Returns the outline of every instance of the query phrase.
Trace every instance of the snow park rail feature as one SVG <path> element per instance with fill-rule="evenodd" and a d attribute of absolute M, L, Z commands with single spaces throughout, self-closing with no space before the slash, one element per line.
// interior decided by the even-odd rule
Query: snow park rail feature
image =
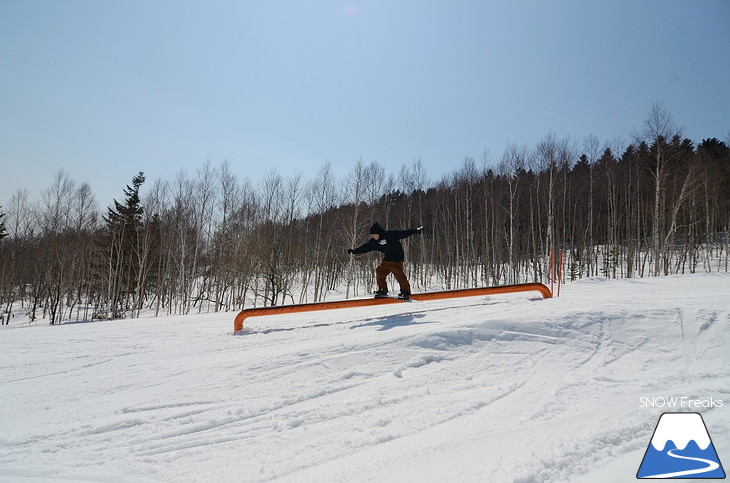
<path fill-rule="evenodd" d="M 353 299 L 334 301 L 309 303 L 244 309 L 234 319 L 234 333 L 243 330 L 244 322 L 249 317 L 338 309 L 395 303 L 409 303 L 405 300 L 388 297 L 381 297 L 377 298 Z M 411 294 L 411 299 L 417 301 L 424 301 L 511 293 L 537 291 L 545 298 L 552 298 L 552 291 L 542 283 L 526 283 L 520 284 L 475 288 Z"/>

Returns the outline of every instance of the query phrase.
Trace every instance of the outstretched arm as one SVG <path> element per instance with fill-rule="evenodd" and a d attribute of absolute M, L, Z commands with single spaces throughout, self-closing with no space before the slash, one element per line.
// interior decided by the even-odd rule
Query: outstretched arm
<path fill-rule="evenodd" d="M 399 240 L 416 234 L 421 234 L 423 230 L 424 226 L 420 226 L 420 227 L 414 229 L 410 229 L 397 231 L 395 233 Z"/>
<path fill-rule="evenodd" d="M 348 254 L 363 254 L 375 250 L 377 247 L 377 242 L 372 238 L 367 242 L 354 249 L 347 249 Z"/>

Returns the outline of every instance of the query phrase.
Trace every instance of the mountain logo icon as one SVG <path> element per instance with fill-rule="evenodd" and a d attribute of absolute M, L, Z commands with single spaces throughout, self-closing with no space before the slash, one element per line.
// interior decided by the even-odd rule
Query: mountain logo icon
<path fill-rule="evenodd" d="M 639 479 L 695 478 L 700 479 L 724 479 L 726 475 L 701 415 L 697 413 L 684 412 L 682 413 L 665 413 L 661 415 L 636 476 Z"/>

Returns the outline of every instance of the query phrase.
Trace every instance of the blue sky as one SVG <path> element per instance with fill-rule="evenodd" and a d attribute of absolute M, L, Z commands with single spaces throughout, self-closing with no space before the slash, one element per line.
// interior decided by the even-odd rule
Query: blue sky
<path fill-rule="evenodd" d="M 236 173 L 256 181 L 273 167 L 285 175 L 298 171 L 310 177 L 328 160 L 344 175 L 358 159 L 378 162 L 395 174 L 402 165 L 420 157 L 432 180 L 461 166 L 466 156 L 480 160 L 485 150 L 496 164 L 508 143 L 532 146 L 550 132 L 577 142 L 592 134 L 603 142 L 619 138 L 628 144 L 634 131 L 640 130 L 652 104 L 661 101 L 687 136 L 697 142 L 706 137 L 730 137 L 730 3 L 726 0 L 554 0 L 527 1 L 303 0 L 196 1 L 0 0 L 0 203 L 5 206 L 16 189 L 25 188 L 36 199 L 61 168 L 77 183 L 89 181 L 101 206 L 123 197 L 122 189 L 139 170 L 149 177 L 171 179 L 183 168 L 192 175 L 209 159 L 215 166 L 227 159 Z"/>

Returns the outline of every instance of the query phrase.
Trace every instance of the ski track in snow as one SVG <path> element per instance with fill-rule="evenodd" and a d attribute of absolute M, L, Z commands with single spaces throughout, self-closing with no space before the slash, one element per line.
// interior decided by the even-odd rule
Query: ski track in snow
<path fill-rule="evenodd" d="M 247 319 L 243 333 L 231 335 L 233 313 L 36 327 L 3 327 L 0 334 L 3 346 L 0 374 L 0 481 L 530 481 L 631 481 L 637 470 L 659 414 L 672 408 L 639 408 L 640 396 L 675 396 L 725 400 L 725 408 L 701 408 L 721 460 L 730 450 L 730 328 L 730 274 L 706 274 L 638 280 L 589 279 L 564 286 L 560 298 L 544 300 L 523 294 L 392 305 Z"/>

